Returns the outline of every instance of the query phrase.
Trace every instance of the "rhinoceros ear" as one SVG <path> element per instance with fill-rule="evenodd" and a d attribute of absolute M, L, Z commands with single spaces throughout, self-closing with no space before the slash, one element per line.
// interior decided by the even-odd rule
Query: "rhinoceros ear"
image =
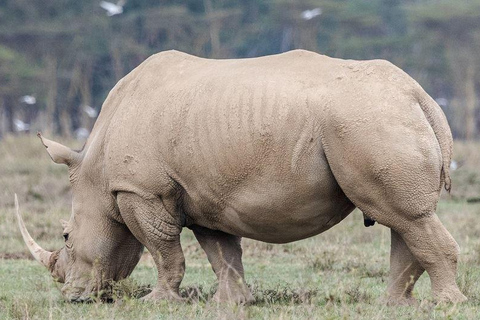
<path fill-rule="evenodd" d="M 80 154 L 63 145 L 53 141 L 47 139 L 42 136 L 40 132 L 38 132 L 37 135 L 41 140 L 47 151 L 49 155 L 54 162 L 58 164 L 65 164 L 69 166 L 69 167 L 74 166 L 80 162 L 81 158 Z"/>

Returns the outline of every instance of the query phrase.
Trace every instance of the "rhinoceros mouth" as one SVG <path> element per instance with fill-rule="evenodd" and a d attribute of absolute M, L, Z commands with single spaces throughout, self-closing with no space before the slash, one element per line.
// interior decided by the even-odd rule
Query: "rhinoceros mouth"
<path fill-rule="evenodd" d="M 63 295 L 65 300 L 74 303 L 81 303 L 92 302 L 92 297 L 94 293 L 92 293 L 86 292 L 85 288 L 77 287 L 69 287 L 64 286 L 61 290 L 62 294 Z"/>
<path fill-rule="evenodd" d="M 94 288 L 93 289 L 88 287 L 88 284 L 86 288 L 81 287 L 77 287 L 69 285 L 64 285 L 61 291 L 63 296 L 65 300 L 74 303 L 89 303 L 93 302 L 98 301 L 109 303 L 114 301 L 112 290 L 112 285 L 109 283 L 100 289 Z"/>

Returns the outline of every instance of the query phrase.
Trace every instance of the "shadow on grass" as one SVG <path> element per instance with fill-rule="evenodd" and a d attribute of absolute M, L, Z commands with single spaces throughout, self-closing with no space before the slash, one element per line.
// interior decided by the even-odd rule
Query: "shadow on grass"
<path fill-rule="evenodd" d="M 249 288 L 256 300 L 249 305 L 259 306 L 284 305 L 298 305 L 316 303 L 314 304 L 324 305 L 332 303 L 343 303 L 352 304 L 361 302 L 364 303 L 371 303 L 374 297 L 357 287 L 349 288 L 343 292 L 336 294 L 330 294 L 326 296 L 315 289 L 292 289 L 284 287 L 278 287 L 274 289 L 261 289 L 254 285 Z M 101 299 L 105 302 L 114 302 L 118 300 L 133 299 L 140 299 L 152 291 L 151 285 L 139 285 L 129 278 L 115 283 L 112 286 L 111 292 L 108 299 Z M 212 300 L 215 291 L 215 287 L 205 288 L 201 286 L 180 287 L 180 294 L 182 298 L 186 299 L 186 303 L 192 304 L 199 303 L 207 303 Z"/>
<path fill-rule="evenodd" d="M 258 306 L 276 304 L 281 305 L 302 304 L 311 303 L 312 299 L 318 296 L 318 290 L 305 290 L 301 289 L 297 290 L 287 288 L 265 289 L 263 290 L 251 285 L 250 289 L 256 300 L 252 305 Z M 101 300 L 104 302 L 114 302 L 118 300 L 131 299 L 139 299 L 145 296 L 152 291 L 151 285 L 139 285 L 134 281 L 130 279 L 126 279 L 112 284 L 111 289 L 103 295 Z M 215 287 L 206 288 L 199 286 L 180 287 L 180 296 L 185 299 L 187 303 L 206 303 L 211 300 L 215 292 Z M 325 298 L 326 304 L 329 299 L 334 299 L 330 298 Z"/>

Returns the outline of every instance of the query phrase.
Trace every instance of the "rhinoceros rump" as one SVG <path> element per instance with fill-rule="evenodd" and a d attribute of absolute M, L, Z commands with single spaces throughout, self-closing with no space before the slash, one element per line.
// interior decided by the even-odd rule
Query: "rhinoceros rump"
<path fill-rule="evenodd" d="M 244 281 L 242 261 L 241 236 L 277 244 L 294 241 L 321 233 L 338 223 L 357 207 L 373 220 L 390 228 L 392 234 L 391 269 L 388 293 L 389 300 L 396 303 L 411 302 L 414 283 L 426 269 L 431 278 L 433 296 L 438 300 L 458 302 L 466 299 L 455 283 L 458 246 L 436 216 L 435 209 L 442 186 L 450 188 L 449 163 L 451 158 L 452 138 L 446 118 L 439 107 L 414 80 L 387 61 L 359 61 L 335 59 L 301 50 L 260 58 L 231 60 L 209 60 L 174 51 L 163 52 L 152 56 L 120 81 L 109 94 L 84 149 L 78 152 L 42 137 L 42 141 L 54 162 L 68 165 L 73 192 L 73 213 L 64 227 L 65 247 L 53 254 L 32 250 L 43 264 L 48 264 L 52 274 L 65 282 L 62 292 L 68 300 L 81 301 L 106 286 L 109 281 L 127 277 L 137 264 L 144 246 L 152 253 L 158 270 L 158 284 L 146 299 L 178 299 L 178 289 L 184 273 L 184 258 L 180 244 L 180 233 L 183 227 L 191 228 L 208 257 L 220 283 L 213 299 L 246 302 L 254 300 Z"/>

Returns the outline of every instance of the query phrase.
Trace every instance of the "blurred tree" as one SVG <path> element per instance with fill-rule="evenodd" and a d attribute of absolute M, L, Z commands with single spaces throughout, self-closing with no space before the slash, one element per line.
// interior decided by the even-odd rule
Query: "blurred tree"
<path fill-rule="evenodd" d="M 39 2 L 23 0 L 0 0 L 0 115 L 4 117 L 0 131 L 14 131 L 13 120 L 19 115 L 34 128 L 69 135 L 81 128 L 90 129 L 103 101 L 116 82 L 150 55 L 161 50 L 175 49 L 205 57 L 225 58 L 258 56 L 302 48 L 341 58 L 363 59 L 380 58 L 388 59 L 411 74 L 434 96 L 453 103 L 443 105 L 456 136 L 470 139 L 479 136 L 475 115 L 480 120 L 480 111 L 477 105 L 479 78 L 478 61 L 480 17 L 480 0 L 240 0 L 128 0 L 123 7 L 123 13 L 108 17 L 99 0 L 46 0 Z M 38 97 L 34 109 L 19 102 L 20 97 L 30 93 Z"/>
<path fill-rule="evenodd" d="M 454 130 L 461 138 L 472 139 L 478 135 L 476 115 L 478 114 L 478 97 L 477 88 L 480 78 L 478 67 L 480 59 L 477 53 L 480 49 L 480 39 L 478 35 L 480 31 L 480 1 L 476 0 L 450 1 L 439 0 L 435 1 L 423 1 L 408 7 L 410 17 L 415 24 L 420 26 L 423 32 L 428 32 L 431 41 L 435 41 L 434 49 L 429 52 L 436 51 L 445 52 L 445 58 L 442 62 L 447 63 L 448 72 L 444 73 L 445 81 L 452 86 L 452 119 L 451 124 Z"/>
<path fill-rule="evenodd" d="M 0 119 L 0 124 L 4 124 L 0 128 L 0 136 L 5 132 L 16 132 L 14 122 L 15 118 L 20 116 L 20 113 L 27 113 L 23 115 L 26 118 L 32 118 L 35 112 L 33 107 L 22 105 L 20 98 L 25 95 L 35 95 L 42 89 L 36 85 L 39 75 L 39 71 L 34 64 L 21 54 L 0 44 L 0 106 L 2 106 L 3 112 L 0 112 L 0 115 L 6 119 Z M 25 90 L 29 87 L 30 91 Z"/>

